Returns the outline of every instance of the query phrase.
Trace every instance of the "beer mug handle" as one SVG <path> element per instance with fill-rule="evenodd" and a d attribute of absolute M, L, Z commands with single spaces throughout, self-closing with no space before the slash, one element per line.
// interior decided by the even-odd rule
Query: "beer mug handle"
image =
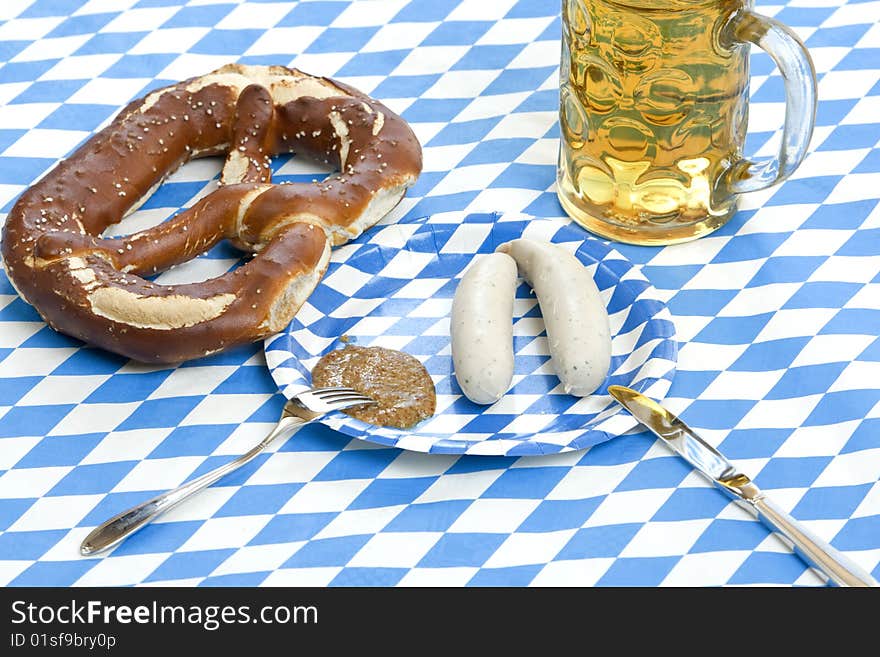
<path fill-rule="evenodd" d="M 755 160 L 743 160 L 733 165 L 729 181 L 731 192 L 742 193 L 761 190 L 783 181 L 791 175 L 805 157 L 813 130 L 817 105 L 817 86 L 814 66 L 807 49 L 790 28 L 771 18 L 744 9 L 734 14 L 727 23 L 722 33 L 730 42 L 751 42 L 769 54 L 783 76 L 786 100 L 784 128 L 778 157 Z"/>

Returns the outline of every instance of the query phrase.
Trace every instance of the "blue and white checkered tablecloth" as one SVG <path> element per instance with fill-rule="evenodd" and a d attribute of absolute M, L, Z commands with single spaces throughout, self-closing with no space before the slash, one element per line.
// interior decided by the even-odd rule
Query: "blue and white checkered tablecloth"
<path fill-rule="evenodd" d="M 418 454 L 353 440 L 315 425 L 101 557 L 80 558 L 76 547 L 93 526 L 130 505 L 216 466 L 250 447 L 273 425 L 282 405 L 259 344 L 177 367 L 147 367 L 89 348 L 48 329 L 0 274 L 0 585 L 815 585 L 821 582 L 781 542 L 645 433 L 624 436 L 585 451 L 517 458 Z M 786 4 L 759 3 L 759 10 L 792 26 L 811 48 L 819 77 L 820 106 L 811 153 L 790 182 L 743 198 L 742 209 L 724 229 L 699 241 L 664 249 L 617 246 L 650 279 L 672 311 L 681 352 L 667 404 L 746 470 L 790 513 L 876 576 L 880 574 L 880 29 L 880 1 L 794 0 Z M 410 122 L 424 146 L 425 173 L 390 220 L 451 212 L 519 212 L 551 218 L 563 215 L 554 194 L 560 18 L 554 0 L 401 0 L 289 2 L 186 0 L 2 0 L 0 14 L 0 210 L 6 216 L 18 194 L 137 95 L 231 61 L 286 64 L 342 79 L 383 100 Z M 783 83 L 766 54 L 753 53 L 750 153 L 773 154 L 783 113 Z M 210 159 L 190 164 L 174 176 L 121 230 L 157 222 L 210 191 L 220 164 Z M 232 266 L 238 254 L 223 246 L 161 277 L 165 282 L 211 276 Z M 311 177 L 310 164 L 284 158 L 275 165 L 277 179 Z"/>

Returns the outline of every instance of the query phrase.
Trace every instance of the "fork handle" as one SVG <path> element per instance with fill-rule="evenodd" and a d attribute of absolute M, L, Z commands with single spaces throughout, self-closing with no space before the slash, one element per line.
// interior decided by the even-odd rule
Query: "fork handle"
<path fill-rule="evenodd" d="M 203 489 L 209 486 L 248 463 L 261 453 L 281 435 L 289 436 L 295 430 L 309 422 L 294 415 L 282 418 L 270 433 L 257 445 L 239 457 L 176 488 L 161 494 L 115 516 L 94 529 L 81 543 L 80 552 L 85 556 L 105 550 L 116 545 L 129 536 L 142 528 L 159 516 Z"/>

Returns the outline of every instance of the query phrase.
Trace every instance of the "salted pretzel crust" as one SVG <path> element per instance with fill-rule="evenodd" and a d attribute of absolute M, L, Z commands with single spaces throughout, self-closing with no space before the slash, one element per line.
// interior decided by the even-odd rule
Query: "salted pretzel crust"
<path fill-rule="evenodd" d="M 329 261 L 331 247 L 356 237 L 389 213 L 421 172 L 421 147 L 406 122 L 377 101 L 344 84 L 283 67 L 232 65 L 150 93 L 128 105 L 117 117 L 23 194 L 5 221 L 1 252 L 11 283 L 54 329 L 108 350 L 143 362 L 172 363 L 200 357 L 268 336 L 285 327 L 321 279 Z M 218 189 L 160 225 L 120 238 L 101 238 L 103 231 L 140 206 L 167 176 L 193 157 L 227 153 Z M 231 272 L 208 281 L 172 286 L 158 285 L 145 278 L 201 254 L 223 239 L 256 256 Z M 314 183 L 271 184 L 270 157 L 292 151 L 337 167 L 339 172 Z"/>

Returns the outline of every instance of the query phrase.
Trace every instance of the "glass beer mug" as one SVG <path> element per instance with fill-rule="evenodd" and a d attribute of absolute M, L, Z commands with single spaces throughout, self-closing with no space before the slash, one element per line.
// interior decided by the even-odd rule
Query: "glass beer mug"
<path fill-rule="evenodd" d="M 763 189 L 787 178 L 803 160 L 812 134 L 817 100 L 814 68 L 806 48 L 786 26 L 751 11 L 751 0 L 562 0 L 563 30 L 560 82 L 560 149 L 556 191 L 567 214 L 587 229 L 606 238 L 643 245 L 673 244 L 694 239 L 719 228 L 735 213 L 738 194 Z M 742 152 L 748 122 L 749 44 L 754 43 L 769 53 L 782 73 L 785 85 L 786 109 L 782 143 L 777 157 L 759 161 L 744 160 Z"/>

